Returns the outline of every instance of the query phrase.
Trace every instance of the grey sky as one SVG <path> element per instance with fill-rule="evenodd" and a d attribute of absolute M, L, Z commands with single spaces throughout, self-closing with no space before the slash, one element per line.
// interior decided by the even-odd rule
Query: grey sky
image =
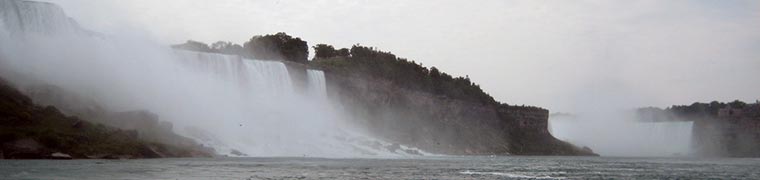
<path fill-rule="evenodd" d="M 208 42 L 223 40 L 239 43 L 255 35 L 282 31 L 306 39 L 310 45 L 325 43 L 344 48 L 356 43 L 380 48 L 458 76 L 467 75 L 498 100 L 512 104 L 526 104 L 547 107 L 554 111 L 573 112 L 586 105 L 632 107 L 637 106 L 681 104 L 698 101 L 742 99 L 749 102 L 760 98 L 760 1 L 650 0 L 636 1 L 484 0 L 480 1 L 328 0 L 299 1 L 285 0 L 129 0 L 47 0 L 59 4 L 74 18 L 87 28 L 106 33 L 141 30 L 168 44 L 193 39 Z"/>

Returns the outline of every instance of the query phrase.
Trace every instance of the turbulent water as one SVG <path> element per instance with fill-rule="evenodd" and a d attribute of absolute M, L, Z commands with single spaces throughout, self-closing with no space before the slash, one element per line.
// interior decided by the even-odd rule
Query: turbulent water
<path fill-rule="evenodd" d="M 19 179 L 202 179 L 424 179 L 756 179 L 760 178 L 760 159 L 695 159 L 661 158 L 559 157 L 436 157 L 421 159 L 324 159 L 302 158 L 241 158 L 219 159 L 189 159 L 117 160 L 33 161 L 0 161 L 0 178 Z"/>

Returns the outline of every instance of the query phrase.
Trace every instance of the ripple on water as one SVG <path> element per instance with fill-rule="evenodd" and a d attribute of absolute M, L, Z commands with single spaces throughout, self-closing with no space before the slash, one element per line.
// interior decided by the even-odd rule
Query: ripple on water
<path fill-rule="evenodd" d="M 472 171 L 468 170 L 466 171 L 460 172 L 460 174 L 469 175 L 482 175 L 501 176 L 511 178 L 533 179 L 566 179 L 562 177 L 541 176 L 532 176 L 520 174 L 513 173 L 499 172 L 484 172 Z"/>

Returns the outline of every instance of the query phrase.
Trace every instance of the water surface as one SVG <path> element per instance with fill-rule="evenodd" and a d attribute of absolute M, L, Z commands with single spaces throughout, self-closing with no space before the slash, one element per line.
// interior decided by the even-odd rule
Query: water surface
<path fill-rule="evenodd" d="M 231 158 L 209 159 L 158 159 L 136 160 L 80 160 L 62 161 L 40 160 L 0 160 L 0 179 L 611 179 L 760 179 L 760 159 L 705 158 L 701 159 L 679 158 L 626 158 L 604 157 L 430 157 L 419 159 L 333 159 L 311 158 Z"/>

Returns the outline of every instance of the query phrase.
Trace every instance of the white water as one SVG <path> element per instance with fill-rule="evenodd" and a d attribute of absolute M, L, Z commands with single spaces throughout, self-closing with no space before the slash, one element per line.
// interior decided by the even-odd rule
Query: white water
<path fill-rule="evenodd" d="M 21 34 L 30 32 L 48 34 L 59 34 L 84 33 L 74 21 L 68 18 L 60 7 L 48 3 L 40 2 L 23 1 L 15 0 L 4 0 L 0 2 L 0 14 L 3 18 L 3 22 L 7 25 L 5 30 L 13 34 Z"/>
<path fill-rule="evenodd" d="M 319 70 L 313 70 L 309 69 L 311 70 L 307 70 L 308 82 L 308 90 L 316 96 L 326 98 L 327 93 L 325 77 L 324 72 Z"/>
<path fill-rule="evenodd" d="M 37 83 L 51 84 L 93 99 L 113 111 L 123 111 L 145 109 L 158 114 L 160 118 L 174 123 L 176 131 L 196 139 L 202 143 L 213 147 L 223 154 L 228 154 L 234 149 L 252 156 L 300 156 L 345 157 L 372 155 L 392 155 L 381 148 L 369 148 L 369 144 L 389 145 L 353 131 L 342 123 L 342 112 L 336 110 L 326 98 L 324 73 L 317 70 L 308 70 L 308 93 L 296 93 L 287 69 L 282 62 L 245 59 L 235 56 L 174 50 L 138 34 L 123 34 L 97 37 L 87 33 L 67 17 L 59 7 L 48 3 L 37 3 L 13 0 L 0 1 L 2 13 L 0 27 L 0 75 L 21 86 Z"/>

